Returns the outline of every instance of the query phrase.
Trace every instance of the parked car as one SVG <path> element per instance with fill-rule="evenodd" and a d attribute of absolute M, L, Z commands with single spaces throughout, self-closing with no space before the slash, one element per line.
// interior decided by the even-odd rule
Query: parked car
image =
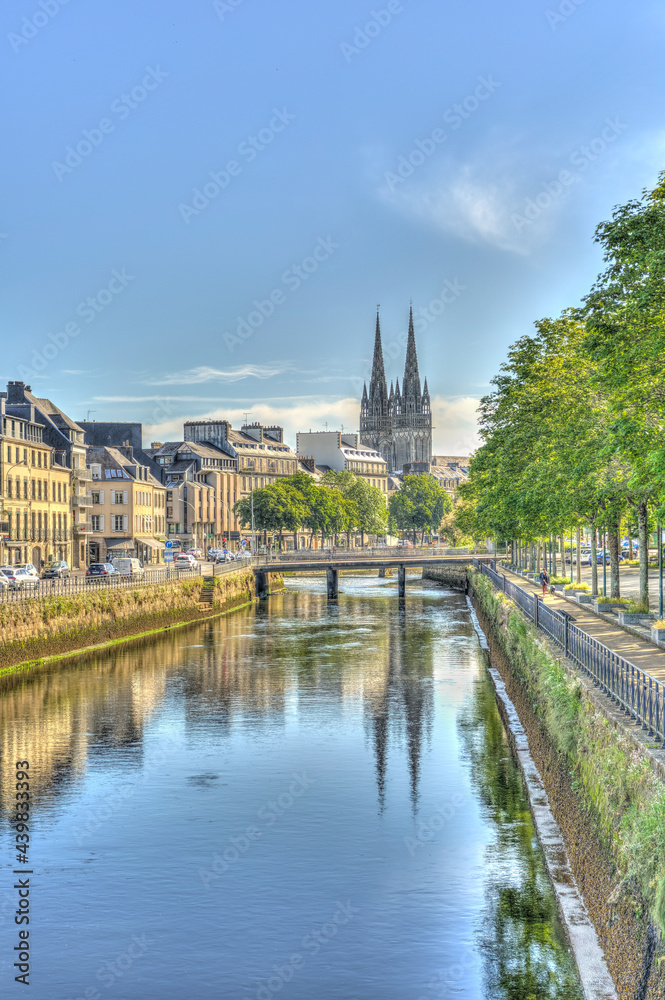
<path fill-rule="evenodd" d="M 7 577 L 0 571 L 0 591 L 6 591 L 9 587 L 9 581 Z"/>
<path fill-rule="evenodd" d="M 119 575 L 112 563 L 91 563 L 86 572 L 86 579 L 92 579 L 114 577 L 120 576 Z"/>
<path fill-rule="evenodd" d="M 117 574 L 121 576 L 144 576 L 145 572 L 143 567 L 139 560 L 135 558 L 118 558 L 113 564 Z"/>
<path fill-rule="evenodd" d="M 190 548 L 185 551 L 185 554 L 191 555 L 196 559 L 202 558 L 203 553 L 200 549 L 196 548 Z"/>
<path fill-rule="evenodd" d="M 611 560 L 610 551 L 603 552 L 603 550 L 599 550 L 597 553 L 597 563 L 602 564 L 603 562 L 603 556 L 606 564 L 609 564 Z M 619 552 L 618 557 L 618 561 L 620 562 L 624 561 L 624 557 Z"/>
<path fill-rule="evenodd" d="M 18 563 L 13 568 L 15 571 L 20 569 L 25 571 L 38 579 L 39 579 L 39 574 L 34 564 L 30 563 Z"/>
<path fill-rule="evenodd" d="M 40 586 L 40 580 L 38 576 L 23 568 L 16 568 L 13 579 L 10 583 L 11 589 L 33 589 Z"/>
<path fill-rule="evenodd" d="M 180 553 L 174 556 L 173 564 L 176 569 L 181 570 L 183 569 L 188 570 L 194 569 L 198 567 L 198 563 L 194 557 L 185 553 Z"/>
<path fill-rule="evenodd" d="M 244 548 L 238 552 L 235 559 L 251 559 L 251 553 L 248 549 Z"/>
<path fill-rule="evenodd" d="M 66 561 L 56 561 L 47 568 L 43 574 L 43 579 L 50 579 L 55 578 L 62 579 L 66 579 L 70 578 L 70 567 Z"/>

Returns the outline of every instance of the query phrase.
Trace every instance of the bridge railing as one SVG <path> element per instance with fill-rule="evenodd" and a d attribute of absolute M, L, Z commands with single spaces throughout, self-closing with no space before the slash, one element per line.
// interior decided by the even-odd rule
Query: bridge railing
<path fill-rule="evenodd" d="M 665 686 L 646 672 L 637 667 L 575 625 L 571 615 L 547 606 L 536 594 L 527 592 L 489 566 L 474 560 L 482 575 L 487 576 L 496 588 L 501 590 L 543 631 L 563 650 L 564 654 L 586 673 L 595 685 L 654 738 L 665 742 Z"/>

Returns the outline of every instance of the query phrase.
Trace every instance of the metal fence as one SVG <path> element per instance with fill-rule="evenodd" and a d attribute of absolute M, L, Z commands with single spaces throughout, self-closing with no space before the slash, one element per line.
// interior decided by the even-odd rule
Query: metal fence
<path fill-rule="evenodd" d="M 563 650 L 564 654 L 578 666 L 592 679 L 593 683 L 655 739 L 665 741 L 665 686 L 660 682 L 604 645 L 574 624 L 572 615 L 546 606 L 539 595 L 527 592 L 497 572 L 495 567 L 489 566 L 474 559 L 474 566 L 519 606 L 521 610 Z"/>
<path fill-rule="evenodd" d="M 183 580 L 194 579 L 202 575 L 202 565 L 200 564 L 194 569 L 169 566 L 146 570 L 144 575 L 136 576 L 113 575 L 108 577 L 99 577 L 73 576 L 67 579 L 41 579 L 36 586 L 4 587 L 0 590 L 0 603 L 20 602 L 31 599 L 58 596 L 72 596 L 102 590 L 134 589 L 152 585 L 175 584 Z M 215 576 L 231 572 L 254 564 L 254 560 L 247 559 L 242 561 L 213 565 L 212 569 Z"/>

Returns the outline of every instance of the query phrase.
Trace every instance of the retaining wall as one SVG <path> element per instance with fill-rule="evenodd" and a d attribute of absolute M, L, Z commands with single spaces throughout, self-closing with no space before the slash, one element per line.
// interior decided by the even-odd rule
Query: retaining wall
<path fill-rule="evenodd" d="M 595 925 L 619 996 L 628 1000 L 663 1000 L 665 996 L 665 949 L 662 936 L 665 926 L 665 785 L 647 745 L 642 745 L 606 700 L 521 613 L 489 580 L 470 568 L 465 578 L 445 568 L 428 570 L 427 576 L 457 590 L 467 588 L 489 642 L 493 665 L 499 670 L 529 738 L 529 745 L 549 797 L 552 810 L 564 834 L 575 878 Z"/>
<path fill-rule="evenodd" d="M 116 591 L 110 588 L 79 595 L 36 598 L 14 603 L 0 604 L 0 670 L 30 661 L 64 653 L 190 621 L 196 621 L 251 602 L 255 594 L 254 574 L 251 569 L 245 568 L 213 578 L 211 603 L 201 603 L 201 589 L 208 577 L 197 577 L 191 580 Z M 281 576 L 271 573 L 270 582 L 273 591 L 281 584 Z"/>

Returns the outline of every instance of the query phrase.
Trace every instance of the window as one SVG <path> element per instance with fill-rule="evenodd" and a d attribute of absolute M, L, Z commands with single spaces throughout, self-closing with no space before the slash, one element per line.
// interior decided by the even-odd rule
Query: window
<path fill-rule="evenodd" d="M 36 488 L 37 484 L 35 479 L 32 479 L 31 484 L 31 491 L 32 499 L 36 499 L 37 493 L 37 492 Z"/>
<path fill-rule="evenodd" d="M 36 457 L 35 452 L 36 451 L 32 450 L 31 455 L 31 462 L 32 466 L 36 466 Z"/>
<path fill-rule="evenodd" d="M 23 494 L 25 499 L 28 499 L 28 480 L 24 478 L 23 489 Z"/>
<path fill-rule="evenodd" d="M 103 515 L 91 515 L 90 518 L 91 527 L 93 532 L 98 532 L 103 530 L 102 523 L 103 519 Z"/>
<path fill-rule="evenodd" d="M 58 502 L 62 502 L 62 484 L 58 481 L 57 488 L 57 498 Z"/>
<path fill-rule="evenodd" d="M 7 493 L 9 498 L 13 497 L 13 493 L 12 486 L 13 482 L 11 478 L 7 478 Z"/>
<path fill-rule="evenodd" d="M 124 519 L 123 515 L 112 515 L 112 527 L 113 531 L 120 532 L 124 531 Z"/>
<path fill-rule="evenodd" d="M 54 481 L 52 484 L 52 501 L 56 503 L 56 484 Z"/>
<path fill-rule="evenodd" d="M 92 491 L 90 495 L 91 497 L 91 501 L 93 505 L 99 505 L 101 502 L 100 496 L 100 492 L 96 492 Z"/>
<path fill-rule="evenodd" d="M 114 491 L 112 494 L 112 503 L 122 505 L 124 502 L 123 496 L 123 492 L 119 491 Z"/>
<path fill-rule="evenodd" d="M 67 503 L 67 484 L 63 484 L 63 502 Z"/>

